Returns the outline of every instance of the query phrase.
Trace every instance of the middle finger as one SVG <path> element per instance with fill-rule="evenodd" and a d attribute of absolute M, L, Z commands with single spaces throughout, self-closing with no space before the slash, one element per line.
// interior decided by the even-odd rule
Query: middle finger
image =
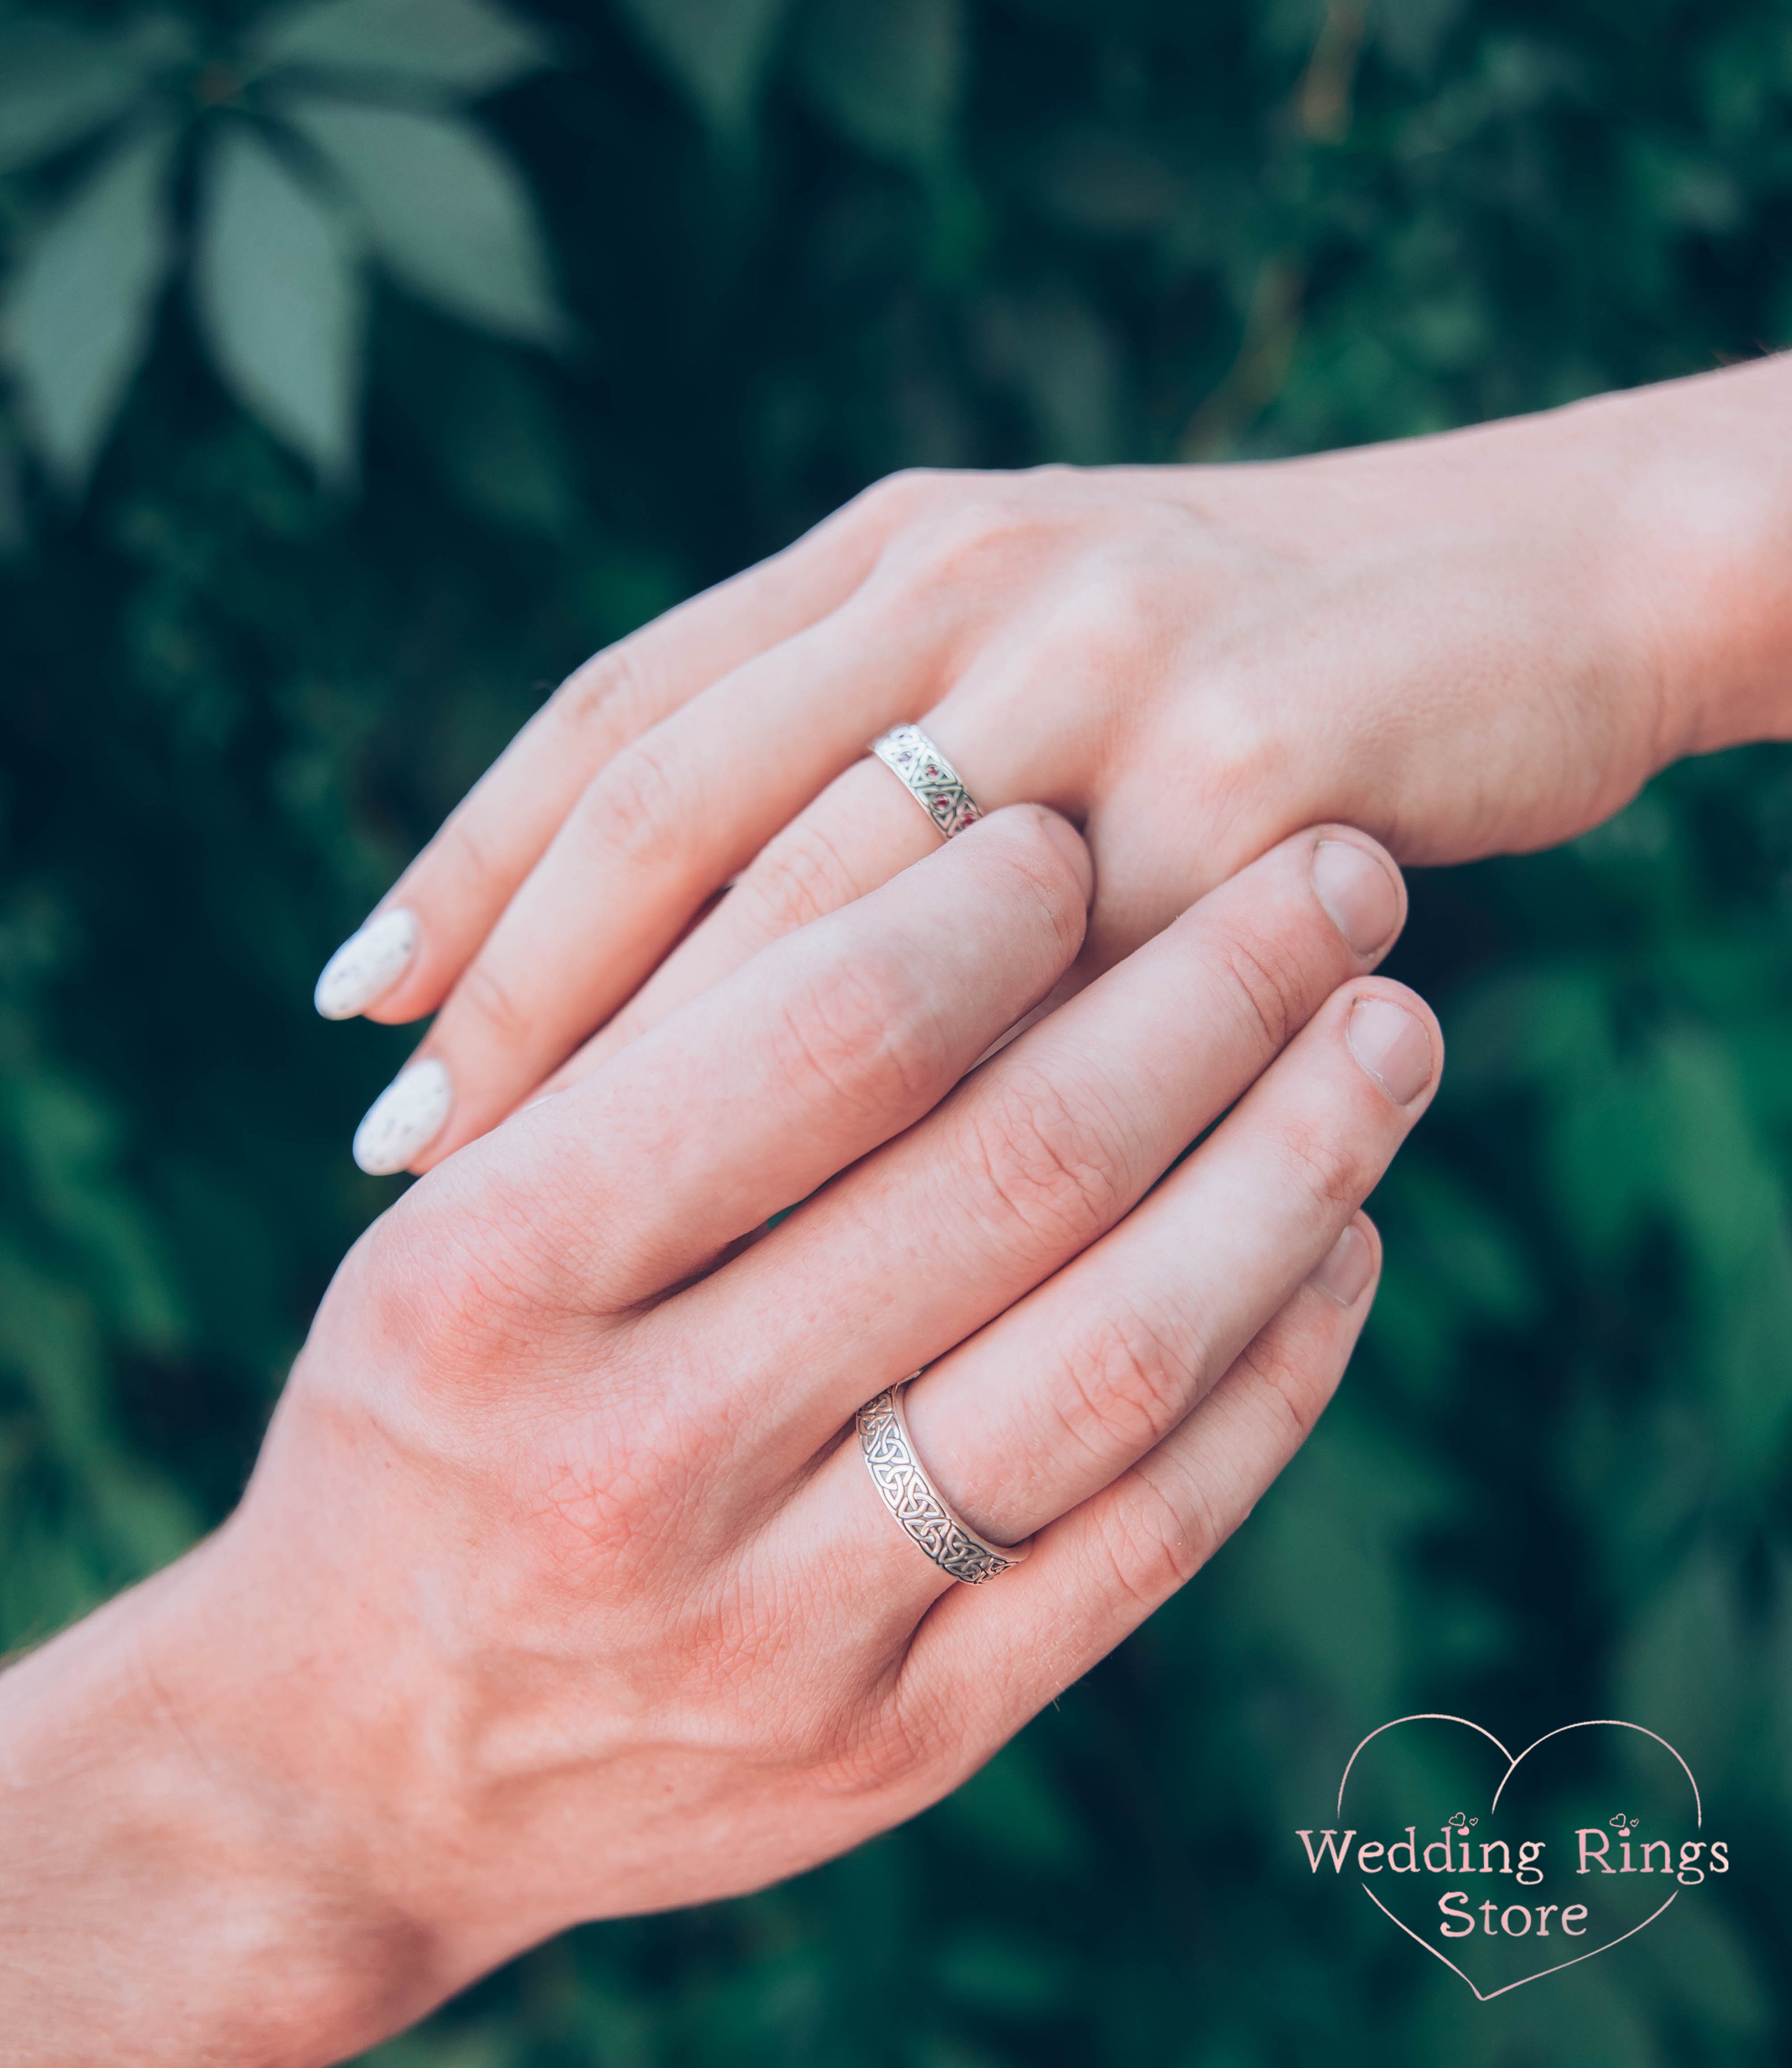
<path fill-rule="evenodd" d="M 1297 834 L 1212 894 L 1176 923 L 984 1066 L 923 1122 L 829 1187 L 751 1252 L 641 1321 L 644 1353 L 651 1359 L 662 1332 L 695 1327 L 740 1349 L 731 1357 L 739 1427 L 755 1427 L 772 1480 L 799 1469 L 868 1396 L 942 1355 L 1119 1221 L 1194 1138 L 1245 1090 L 1340 983 L 1371 968 L 1391 944 L 1405 914 L 1403 888 L 1394 864 L 1366 837 L 1338 828 Z"/>

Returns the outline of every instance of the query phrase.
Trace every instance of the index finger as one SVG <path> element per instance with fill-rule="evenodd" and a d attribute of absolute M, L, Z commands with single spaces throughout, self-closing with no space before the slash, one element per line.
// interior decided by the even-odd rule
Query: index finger
<path fill-rule="evenodd" d="M 948 1092 L 984 1051 L 1050 991 L 1081 945 L 1091 873 L 1080 838 L 1065 821 L 1037 806 L 1016 806 L 989 817 L 869 898 L 788 938 L 571 1089 L 544 1101 L 441 1167 L 479 1188 L 462 1203 L 468 1215 L 535 1230 L 594 1303 L 613 1309 L 650 1298 L 702 1268 L 727 1245 L 911 1124 Z"/>
<path fill-rule="evenodd" d="M 682 604 L 582 664 L 521 730 L 357 930 L 332 956 L 317 983 L 316 1008 L 328 1019 L 365 1016 L 389 1024 L 412 1020 L 437 1008 L 538 861 L 588 784 L 621 750 L 711 683 L 829 615 L 864 581 L 882 545 L 884 503 L 863 497 L 774 556 Z"/>

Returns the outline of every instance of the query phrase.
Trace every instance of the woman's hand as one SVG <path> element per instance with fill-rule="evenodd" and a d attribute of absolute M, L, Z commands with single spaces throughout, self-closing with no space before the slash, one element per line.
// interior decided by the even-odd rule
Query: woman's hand
<path fill-rule="evenodd" d="M 426 1168 L 528 1097 L 597 1027 L 600 1058 L 776 935 L 878 885 L 938 844 L 935 832 L 865 743 L 894 721 L 922 720 L 984 807 L 1042 800 L 1085 827 L 1098 885 L 1080 981 L 1138 946 L 1203 892 L 1299 825 L 1335 817 L 1367 828 L 1405 861 L 1435 863 L 1557 842 L 1606 817 L 1676 755 L 1783 725 L 1792 584 L 1784 552 L 1791 385 L 1778 362 L 1467 434 L 1281 465 L 997 476 L 902 475 L 875 489 L 776 559 L 685 606 L 583 667 L 519 736 L 324 978 L 320 1008 L 397 1022 L 442 1008 L 417 1060 L 364 1126 L 356 1150 L 369 1169 Z M 705 905 L 739 871 L 733 890 L 674 948 Z"/>
<path fill-rule="evenodd" d="M 1360 836 L 1335 830 L 1293 837 L 967 1077 L 975 1059 L 1060 982 L 1083 939 L 1088 859 L 1064 822 L 1028 807 L 1000 813 L 857 904 L 776 946 L 567 1092 L 541 1103 L 409 1191 L 356 1248 L 328 1294 L 238 1515 L 198 1551 L 0 1679 L 0 2023 L 11 2062 L 319 2063 L 365 2046 L 516 1950 L 571 1923 L 751 1889 L 837 1852 L 942 1796 L 1187 1578 L 1242 1519 L 1302 1439 L 1338 1380 L 1373 1295 L 1377 1244 L 1357 1208 L 1432 1093 L 1441 1042 L 1423 1004 L 1370 970 L 1403 919 L 1398 872 Z M 857 1406 L 924 1366 L 907 1398 L 918 1454 L 972 1528 L 1033 1553 L 984 1586 L 951 1583 L 885 1509 L 849 1432 Z M 743 1249 L 776 1209 L 799 1210 Z"/>

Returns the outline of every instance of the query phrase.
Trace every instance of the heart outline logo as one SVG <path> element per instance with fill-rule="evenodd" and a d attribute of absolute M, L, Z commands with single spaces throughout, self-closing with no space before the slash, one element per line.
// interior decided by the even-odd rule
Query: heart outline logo
<path fill-rule="evenodd" d="M 1489 1814 L 1497 1811 L 1501 1794 L 1522 1762 L 1542 1745 L 1570 1731 L 1591 1728 L 1615 1728 L 1635 1731 L 1660 1744 L 1680 1766 L 1692 1789 L 1695 1808 L 1695 1828 L 1703 1830 L 1702 1797 L 1695 1776 L 1679 1750 L 1660 1734 L 1626 1720 L 1606 1718 L 1582 1720 L 1547 1732 L 1515 1756 L 1491 1732 L 1471 1720 L 1442 1712 L 1419 1712 L 1390 1720 L 1367 1735 L 1353 1751 L 1341 1777 L 1335 1813 L 1342 1822 L 1343 1800 L 1350 1772 L 1363 1748 L 1384 1732 L 1408 1723 L 1436 1720 L 1462 1725 L 1487 1740 L 1509 1763 L 1492 1797 Z M 1519 1987 L 1600 1955 L 1639 1933 L 1660 1916 L 1676 1900 L 1680 1891 L 1677 1887 L 1656 1911 L 1619 1936 L 1574 1957 L 1485 1993 L 1447 1954 L 1418 1934 L 1362 1883 L 1362 1892 L 1403 1932 L 1461 1979 L 1480 2002 L 1490 2001 Z"/>

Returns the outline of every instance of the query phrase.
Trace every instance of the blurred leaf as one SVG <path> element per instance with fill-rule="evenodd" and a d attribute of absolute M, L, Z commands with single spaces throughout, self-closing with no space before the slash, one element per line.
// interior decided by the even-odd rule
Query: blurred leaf
<path fill-rule="evenodd" d="M 552 287 L 545 250 L 530 197 L 507 157 L 479 129 L 454 116 L 362 107 L 308 95 L 291 98 L 281 111 L 340 177 L 380 255 L 405 286 L 449 313 L 503 336 L 544 345 L 563 342 L 570 328 Z"/>
<path fill-rule="evenodd" d="M 119 1179 L 117 1129 L 112 1116 L 83 1089 L 43 1070 L 0 1077 L 0 1120 L 14 1142 L 30 1205 L 39 1225 L 61 1238 L 83 1264 L 85 1281 L 100 1296 L 119 1332 L 139 1345 L 167 1349 L 184 1334 L 183 1318 L 154 1230 L 140 1202 Z"/>
<path fill-rule="evenodd" d="M 964 28 L 959 0 L 811 0 L 801 17 L 796 55 L 798 73 L 817 107 L 849 141 L 873 153 L 930 169 L 944 157 L 963 83 L 965 61 Z"/>
<path fill-rule="evenodd" d="M 622 10 L 710 124 L 723 133 L 740 132 L 753 111 L 775 41 L 788 12 L 791 0 L 621 0 Z"/>
<path fill-rule="evenodd" d="M 1751 1649 L 1734 1568 L 1720 1544 L 1696 1544 L 1661 1590 L 1647 1602 L 1629 1626 L 1624 1651 L 1615 1669 L 1616 1713 L 1638 1720 L 1678 1746 L 1708 1790 L 1733 1790 L 1732 1769 L 1748 1715 L 1743 1700 Z"/>
<path fill-rule="evenodd" d="M 1515 1326 L 1533 1319 L 1540 1305 L 1537 1292 L 1512 1229 L 1475 1191 L 1435 1167 L 1416 1161 L 1398 1165 L 1394 1182 L 1409 1252 L 1402 1264 L 1423 1277 L 1451 1307 L 1456 1327 L 1480 1319 Z"/>
<path fill-rule="evenodd" d="M 1471 1090 L 1603 1081 L 1612 1066 L 1609 1006 L 1596 968 L 1540 970 L 1521 966 L 1493 979 L 1460 1002 L 1450 1026 L 1452 1081 Z"/>
<path fill-rule="evenodd" d="M 57 1615 L 80 1612 L 113 1587 L 152 1571 L 185 1550 L 198 1533 L 198 1516 L 181 1492 L 124 1451 L 111 1423 L 105 1349 L 91 1306 L 77 1288 L 61 1283 L 0 1247 L 0 1374 L 18 1374 L 36 1410 L 41 1444 L 47 1461 L 61 1469 L 84 1496 L 82 1529 L 105 1569 L 88 1568 L 83 1598 L 57 1602 Z"/>
<path fill-rule="evenodd" d="M 0 419 L 0 558 L 17 552 L 24 544 L 26 535 L 21 450 L 11 424 Z"/>
<path fill-rule="evenodd" d="M 430 454 L 459 503 L 473 515 L 536 536 L 560 536 L 578 515 L 579 496 L 568 450 L 565 429 L 540 376 L 540 367 L 513 352 L 462 332 L 434 340 L 428 352 L 409 352 L 383 389 Z"/>
<path fill-rule="evenodd" d="M 1030 1741 L 1024 1737 L 1012 1742 L 932 1813 L 944 1826 L 959 1833 L 996 1871 L 996 1864 L 1022 1872 L 1063 1871 L 1082 1862 L 1087 1851 L 1074 1817 Z"/>
<path fill-rule="evenodd" d="M 1061 1948 L 1033 1942 L 984 1926 L 969 1925 L 949 1944 L 936 1968 L 936 1986 L 951 1995 L 1001 2015 L 1042 2017 L 1059 2006 L 1077 1980 Z"/>
<path fill-rule="evenodd" d="M 0 349 L 18 381 L 26 425 L 38 450 L 66 491 L 81 489 L 148 346 L 154 305 L 172 257 L 165 193 L 175 132 L 159 123 L 118 145 L 43 228 L 10 283 L 0 311 Z"/>
<path fill-rule="evenodd" d="M 992 295 L 983 311 L 979 336 L 985 362 L 994 378 L 1020 394 L 1039 424 L 1042 455 L 1049 459 L 1085 466 L 1101 464 L 1119 458 L 1122 445 L 1119 419 L 1120 366 L 1115 341 L 1108 329 L 1085 303 L 1060 287 L 1025 295 Z"/>
<path fill-rule="evenodd" d="M 540 30 L 488 0 L 318 0 L 278 15 L 255 31 L 247 46 L 256 61 L 265 66 L 289 65 L 353 73 L 390 75 L 474 96 L 489 94 L 553 62 L 553 45 Z"/>
<path fill-rule="evenodd" d="M 1383 1719 L 1395 1712 L 1403 1667 L 1403 1634 L 1411 1633 L 1414 1618 L 1402 1610 L 1407 1566 L 1396 1549 L 1436 1516 L 1451 1497 L 1448 1475 L 1407 1443 L 1399 1443 L 1334 1408 L 1258 1508 L 1252 1525 L 1229 1553 L 1231 1581 L 1252 1627 L 1272 1640 L 1350 1715 Z"/>
<path fill-rule="evenodd" d="M 1444 40 L 1464 12 L 1464 0 L 1375 0 L 1372 17 L 1378 42 L 1392 62 L 1410 73 L 1427 76 L 1434 70 Z"/>
<path fill-rule="evenodd" d="M 123 112 L 137 96 L 145 79 L 144 52 L 128 40 L 100 38 L 62 21 L 29 18 L 0 26 L 0 172 L 22 166 L 77 141 Z"/>
<path fill-rule="evenodd" d="M 1142 140 L 1108 127 L 1080 123 L 1050 140 L 1038 154 L 1032 169 L 1038 192 L 1045 206 L 1066 222 L 1096 233 L 1118 236 L 1141 235 L 1162 230 L 1191 204 L 1188 188 L 1163 153 Z"/>
<path fill-rule="evenodd" d="M 1426 1961 L 1419 2012 L 1409 2030 L 1407 2059 L 1440 2068 L 1674 2068 L 1678 2059 L 1637 1998 L 1634 1976 L 1647 1972 L 1653 1934 L 1599 1959 L 1586 1961 L 1484 2005 L 1473 1998 L 1459 1980 L 1432 1961 Z"/>
<path fill-rule="evenodd" d="M 341 483 L 352 470 L 364 310 L 358 254 L 340 218 L 248 130 L 234 127 L 218 141 L 204 174 L 194 285 L 198 317 L 219 371 L 245 406 L 312 462 L 324 481 Z"/>
<path fill-rule="evenodd" d="M 520 2068 L 523 2047 L 518 2034 L 503 2025 L 483 2023 L 472 2027 L 433 2036 L 410 2035 L 393 2039 L 360 2058 L 366 2068 Z"/>
<path fill-rule="evenodd" d="M 1733 1928 L 1713 1904 L 1676 1903 L 1671 1928 L 1650 1937 L 1647 1988 L 1674 2014 L 1733 2043 L 1766 2035 L 1774 2024 L 1772 2007 L 1743 1933 Z"/>

